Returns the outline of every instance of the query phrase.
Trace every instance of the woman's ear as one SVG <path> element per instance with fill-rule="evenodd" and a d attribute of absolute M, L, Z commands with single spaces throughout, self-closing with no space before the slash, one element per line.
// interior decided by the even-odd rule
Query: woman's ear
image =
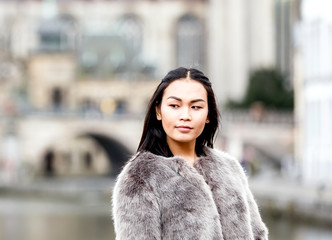
<path fill-rule="evenodd" d="M 159 107 L 157 105 L 155 106 L 156 116 L 157 120 L 161 120 L 161 115 Z"/>

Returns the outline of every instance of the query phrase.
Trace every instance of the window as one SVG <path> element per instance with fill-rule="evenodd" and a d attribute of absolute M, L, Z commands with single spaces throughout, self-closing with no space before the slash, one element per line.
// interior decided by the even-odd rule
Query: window
<path fill-rule="evenodd" d="M 127 59 L 127 55 L 125 43 L 124 44 L 122 39 L 116 36 L 104 33 L 94 34 L 87 33 L 83 35 L 78 54 L 78 61 L 80 70 L 80 74 L 84 77 L 93 77 L 96 79 L 106 79 L 124 70 Z"/>
<path fill-rule="evenodd" d="M 122 37 L 126 44 L 128 49 L 129 54 L 134 58 L 138 58 L 142 50 L 142 28 L 139 19 L 135 16 L 129 15 L 121 18 L 118 22 L 117 29 L 117 33 Z"/>
<path fill-rule="evenodd" d="M 177 65 L 180 66 L 191 67 L 195 67 L 204 68 L 204 60 L 203 37 L 203 28 L 201 20 L 196 17 L 192 15 L 186 15 L 179 19 L 176 30 L 177 52 Z"/>
<path fill-rule="evenodd" d="M 39 50 L 42 51 L 52 52 L 57 51 L 65 51 L 74 50 L 76 46 L 76 35 L 77 35 L 75 27 L 75 22 L 72 17 L 68 16 L 63 16 L 59 18 L 43 20 L 40 25 L 38 30 L 39 38 Z"/>
<path fill-rule="evenodd" d="M 291 5 L 290 1 L 277 0 L 275 3 L 275 14 L 276 20 L 275 18 L 276 26 L 275 24 L 276 44 L 276 63 L 278 68 L 284 75 L 289 82 L 292 72 L 291 67 L 290 69 L 292 58 L 292 51 L 293 51 L 291 43 L 292 43 L 291 34 Z"/>

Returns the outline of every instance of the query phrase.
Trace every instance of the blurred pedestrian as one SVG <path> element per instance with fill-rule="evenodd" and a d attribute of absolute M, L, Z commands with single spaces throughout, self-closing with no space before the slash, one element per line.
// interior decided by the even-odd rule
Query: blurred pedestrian
<path fill-rule="evenodd" d="M 249 189 L 246 177 L 238 161 L 226 153 L 213 149 L 213 140 L 219 124 L 219 114 L 210 81 L 201 71 L 194 69 L 179 68 L 169 72 L 158 86 L 149 103 L 141 139 L 137 153 L 133 158 L 129 160 L 118 177 L 113 192 L 113 218 L 117 240 L 138 240 L 161 239 L 165 240 L 188 239 L 202 239 L 206 240 L 219 239 L 229 240 L 242 239 L 263 240 L 267 239 L 267 229 L 262 221 L 255 201 Z"/>

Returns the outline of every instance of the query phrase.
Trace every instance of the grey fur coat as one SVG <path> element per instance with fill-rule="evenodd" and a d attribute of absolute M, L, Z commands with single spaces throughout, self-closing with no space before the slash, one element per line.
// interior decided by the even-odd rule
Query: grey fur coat
<path fill-rule="evenodd" d="M 196 159 L 194 167 L 190 166 L 183 157 L 166 158 L 147 152 L 139 153 L 128 162 L 118 177 L 113 192 L 112 209 L 115 231 L 117 240 L 199 240 L 267 240 L 267 229 L 261 219 L 257 206 L 249 189 L 246 177 L 238 161 L 223 152 L 205 147 L 206 156 Z"/>

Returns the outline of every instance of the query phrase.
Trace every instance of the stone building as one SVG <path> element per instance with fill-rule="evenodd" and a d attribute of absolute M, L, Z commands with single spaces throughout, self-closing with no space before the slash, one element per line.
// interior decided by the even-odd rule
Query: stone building
<path fill-rule="evenodd" d="M 19 117 L 49 112 L 75 114 L 82 117 L 126 114 L 130 116 L 143 113 L 147 102 L 159 81 L 169 70 L 179 66 L 201 68 L 212 81 L 217 98 L 221 106 L 229 99 L 240 100 L 245 92 L 250 71 L 262 67 L 278 67 L 287 77 L 292 75 L 290 64 L 292 57 L 291 35 L 292 13 L 297 1 L 269 0 L 88 0 L 0 0 L 0 116 Z M 45 149 L 45 163 L 58 159 L 62 163 L 71 158 L 74 162 L 84 156 L 85 165 L 79 166 L 73 162 L 72 167 L 74 173 L 83 172 L 85 166 L 91 166 L 90 158 L 105 158 L 105 155 L 96 156 L 98 147 L 83 139 L 79 148 L 77 142 L 69 140 L 60 144 L 56 150 L 62 154 L 54 156 Z M 0 122 L 0 134 L 9 139 L 5 130 L 5 123 Z M 35 156 L 28 158 L 22 153 L 24 161 L 36 161 Z M 25 141 L 30 137 L 27 132 L 19 133 Z M 0 157 L 6 154 L 0 142 Z M 66 169 L 58 168 L 57 173 L 66 174 Z M 101 165 L 95 168 L 100 169 L 107 164 L 103 161 L 99 161 Z M 77 148 L 90 149 L 90 152 L 83 152 Z M 74 154 L 68 158 L 66 153 L 70 150 Z M 41 126 L 38 121 L 30 126 Z M 29 142 L 31 147 L 38 143 Z M 44 144 L 42 136 L 39 142 Z"/>
<path fill-rule="evenodd" d="M 121 82 L 118 84 L 138 81 L 142 83 L 142 88 L 146 87 L 152 81 L 158 80 L 169 70 L 177 66 L 197 67 L 205 71 L 214 83 L 219 102 L 223 103 L 228 99 L 239 100 L 243 96 L 247 83 L 248 73 L 254 68 L 278 66 L 287 74 L 289 57 L 284 54 L 290 52 L 287 43 L 289 36 L 289 3 L 285 5 L 285 1 L 259 0 L 242 1 L 238 0 L 177 0 L 173 1 L 161 0 L 122 1 L 116 0 L 111 1 L 101 0 L 88 1 L 80 0 L 39 0 L 9 1 L 0 1 L 0 40 L 2 52 L 6 52 L 12 63 L 25 65 L 19 70 L 28 72 L 24 78 L 28 98 L 34 108 L 41 109 L 50 108 L 54 105 L 59 105 L 61 101 L 71 108 L 79 108 L 92 102 L 100 103 L 101 99 L 94 100 L 90 93 L 83 94 L 85 85 L 95 88 L 100 85 L 102 89 L 107 86 L 106 82 Z M 36 63 L 48 57 L 53 69 L 40 71 L 49 76 L 46 80 L 48 86 L 44 90 L 45 84 L 33 84 L 39 81 L 34 71 L 43 67 Z M 124 94 L 113 99 L 123 105 L 138 101 L 129 101 Z M 79 96 L 75 96 L 74 89 L 79 85 Z M 72 61 L 65 69 L 59 65 L 65 66 L 67 61 Z M 62 76 L 55 77 L 53 70 Z M 48 101 L 41 94 L 48 95 Z M 146 101 L 146 96 L 144 101 L 139 101 L 143 105 Z M 36 103 L 37 97 L 42 102 Z M 129 108 L 133 111 L 137 106 Z M 57 70 L 64 71 L 60 74 Z M 96 79 L 98 83 L 93 85 Z"/>
<path fill-rule="evenodd" d="M 332 70 L 331 66 L 332 62 L 332 19 L 329 10 L 332 6 L 330 2 L 314 1 L 309 0 L 305 2 L 302 11 L 302 19 L 297 26 L 297 49 L 294 66 L 296 74 L 295 79 L 296 100 L 297 100 L 296 116 L 298 124 L 296 153 L 296 157 L 300 167 L 301 176 L 305 183 L 320 186 L 330 185 L 332 178 L 331 174 L 332 166 Z"/>

